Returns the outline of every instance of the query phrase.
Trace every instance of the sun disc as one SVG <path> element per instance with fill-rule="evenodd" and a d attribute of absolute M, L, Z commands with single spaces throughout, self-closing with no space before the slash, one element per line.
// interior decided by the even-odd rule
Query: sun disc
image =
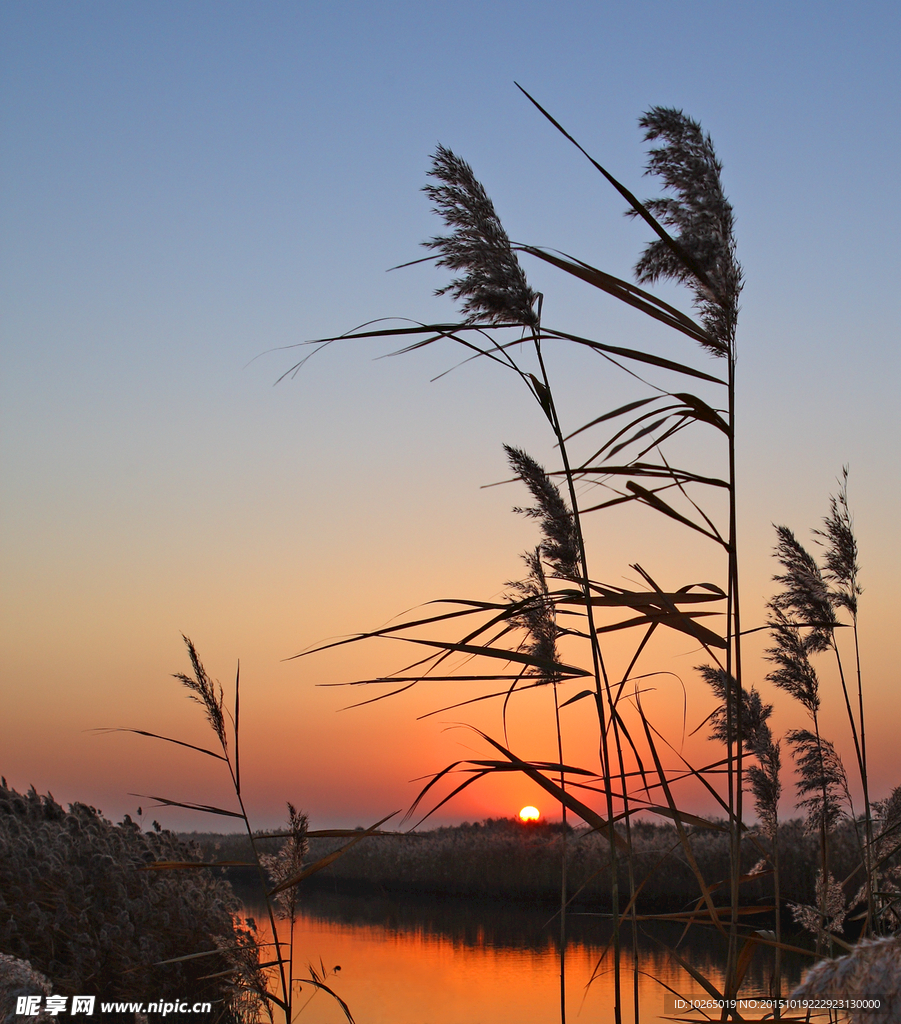
<path fill-rule="evenodd" d="M 540 818 L 540 813 L 536 807 L 530 805 L 522 808 L 519 813 L 520 820 L 525 822 L 532 821 L 536 821 Z"/>

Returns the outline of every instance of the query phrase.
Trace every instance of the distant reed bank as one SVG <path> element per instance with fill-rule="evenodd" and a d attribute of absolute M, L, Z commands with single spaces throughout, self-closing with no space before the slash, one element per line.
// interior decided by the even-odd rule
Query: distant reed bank
<path fill-rule="evenodd" d="M 514 819 L 501 818 L 403 835 L 373 837 L 353 848 L 328 868 L 309 878 L 304 884 L 340 892 L 429 893 L 475 898 L 552 902 L 558 899 L 562 835 L 560 823 L 523 824 Z M 631 839 L 637 882 L 645 881 L 636 903 L 645 912 L 677 912 L 693 906 L 697 899 L 696 881 L 672 825 L 641 821 L 633 823 Z M 605 839 L 586 829 L 569 830 L 566 845 L 567 871 L 573 903 L 609 911 L 611 882 Z M 805 833 L 802 819 L 783 823 L 780 836 L 784 896 L 790 903 L 809 904 L 815 901 L 815 882 L 819 853 L 817 836 Z M 727 880 L 729 869 L 729 833 L 724 830 L 699 830 L 690 835 L 694 855 L 706 878 Z M 240 860 L 246 857 L 248 840 L 245 836 L 197 833 L 186 836 L 199 844 L 207 860 Z M 746 903 L 772 904 L 767 889 L 771 877 L 755 862 L 753 846 L 749 841 L 746 874 L 752 876 L 743 886 Z M 836 833 L 835 851 L 837 872 L 852 873 L 856 849 L 852 827 Z M 310 839 L 309 859 L 316 860 L 342 845 L 340 840 Z M 240 886 L 242 869 L 222 869 Z"/>

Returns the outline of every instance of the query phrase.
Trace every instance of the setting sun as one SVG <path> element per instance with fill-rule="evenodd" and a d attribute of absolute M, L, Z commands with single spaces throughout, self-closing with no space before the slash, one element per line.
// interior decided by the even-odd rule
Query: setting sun
<path fill-rule="evenodd" d="M 540 813 L 536 807 L 532 806 L 525 806 L 519 811 L 519 819 L 525 822 L 530 821 L 536 821 L 540 818 Z"/>

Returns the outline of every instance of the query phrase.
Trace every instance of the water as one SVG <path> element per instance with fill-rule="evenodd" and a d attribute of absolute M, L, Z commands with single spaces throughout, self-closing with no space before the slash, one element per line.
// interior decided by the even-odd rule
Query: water
<path fill-rule="evenodd" d="M 358 1024 L 552 1024 L 559 1019 L 559 926 L 550 909 L 448 899 L 425 900 L 335 896 L 308 892 L 294 930 L 294 976 L 308 977 L 307 964 L 329 973 L 326 982 L 348 1003 Z M 722 977 L 720 941 L 710 930 L 697 927 L 682 942 L 680 926 L 647 925 L 639 947 L 639 997 L 642 1021 L 656 1020 L 664 1014 L 665 985 L 685 996 L 703 996 L 703 988 L 652 937 L 678 949 L 680 956 L 717 985 Z M 610 925 L 597 917 L 572 915 L 569 920 L 566 970 L 568 1021 L 602 1024 L 613 1021 L 613 975 L 609 968 L 612 952 L 605 951 Z M 298 1020 L 303 1024 L 338 1024 L 346 1019 L 331 997 L 306 985 L 294 1005 L 306 1005 Z M 772 953 L 759 947 L 743 988 L 743 994 L 766 994 L 772 970 Z M 624 1020 L 631 1020 L 632 954 L 624 953 Z M 789 987 L 798 980 L 802 962 L 790 959 L 783 968 Z M 263 932 L 266 916 L 261 907 L 248 900 L 248 911 Z"/>

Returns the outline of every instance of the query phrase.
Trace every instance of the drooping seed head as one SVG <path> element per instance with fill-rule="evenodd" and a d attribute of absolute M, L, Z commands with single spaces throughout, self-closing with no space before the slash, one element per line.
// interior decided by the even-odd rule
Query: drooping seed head
<path fill-rule="evenodd" d="M 573 515 L 558 488 L 550 479 L 546 471 L 530 456 L 524 451 L 505 445 L 504 448 L 511 466 L 528 488 L 537 503 L 535 507 L 514 509 L 539 520 L 544 539 L 541 546 L 541 553 L 559 577 L 575 581 L 580 578 L 580 559 L 577 532 Z"/>
<path fill-rule="evenodd" d="M 688 263 L 661 238 L 649 243 L 635 269 L 638 281 L 652 283 L 661 278 L 674 280 L 689 286 L 695 293 L 695 304 L 711 340 L 704 345 L 716 355 L 724 356 L 731 353 L 738 311 L 738 301 L 742 286 L 742 270 L 735 257 L 734 218 L 732 206 L 726 198 L 721 181 L 722 165 L 716 155 L 710 136 L 680 110 L 657 106 L 650 109 L 639 121 L 647 141 L 662 139 L 664 144 L 650 150 L 646 174 L 659 176 L 672 195 L 647 201 L 644 206 L 663 226 L 676 229 L 674 239 L 689 258 Z M 626 215 L 637 216 L 636 210 L 629 210 Z"/>
<path fill-rule="evenodd" d="M 440 253 L 437 265 L 466 272 L 438 291 L 438 295 L 449 293 L 462 303 L 461 311 L 472 320 L 537 326 L 538 320 L 535 305 L 538 296 L 530 287 L 491 200 L 468 164 L 446 147 L 439 145 L 434 155 L 432 169 L 427 173 L 441 183 L 423 188 L 433 203 L 435 210 L 453 230 L 449 235 L 435 237 L 421 244 Z"/>

